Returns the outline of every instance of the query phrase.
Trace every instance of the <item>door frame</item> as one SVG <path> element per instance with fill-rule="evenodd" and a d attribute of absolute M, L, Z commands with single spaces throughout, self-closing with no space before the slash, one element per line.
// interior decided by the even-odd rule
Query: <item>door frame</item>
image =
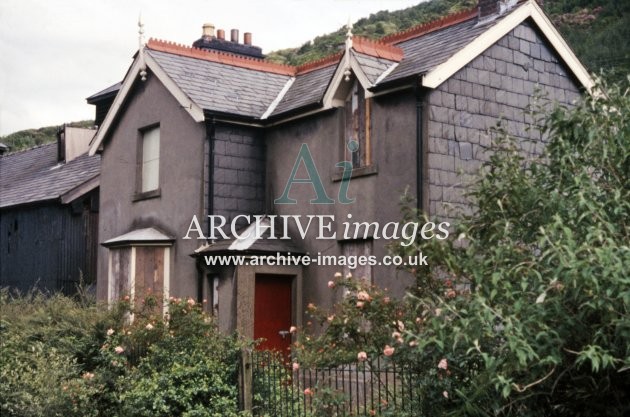
<path fill-rule="evenodd" d="M 291 278 L 292 309 L 291 313 L 292 325 L 302 327 L 302 281 L 303 279 L 301 266 L 265 266 L 238 266 L 236 270 L 236 330 L 246 338 L 253 339 L 254 335 L 254 308 L 256 275 L 279 275 Z"/>

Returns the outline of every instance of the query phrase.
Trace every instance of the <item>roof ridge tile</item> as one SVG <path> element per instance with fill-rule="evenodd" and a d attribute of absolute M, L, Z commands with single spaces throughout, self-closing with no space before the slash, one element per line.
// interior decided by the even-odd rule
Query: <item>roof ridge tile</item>
<path fill-rule="evenodd" d="M 454 13 L 438 19 L 412 27 L 408 29 L 382 37 L 379 41 L 391 44 L 395 44 L 421 36 L 437 30 L 443 29 L 451 26 L 471 19 L 477 16 L 478 12 L 476 7 L 459 12 Z"/>
<path fill-rule="evenodd" d="M 352 39 L 352 44 L 355 51 L 376 57 L 398 62 L 403 59 L 404 54 L 402 49 L 379 40 L 374 40 L 364 37 L 354 36 Z"/>
<path fill-rule="evenodd" d="M 315 60 L 306 62 L 295 67 L 296 69 L 296 75 L 298 75 L 306 73 L 329 66 L 338 63 L 345 51 L 340 51 L 325 57 Z"/>
<path fill-rule="evenodd" d="M 260 71 L 286 75 L 294 75 L 296 71 L 295 67 L 287 65 L 274 63 L 257 58 L 243 56 L 221 51 L 208 50 L 187 46 L 174 42 L 150 38 L 146 45 L 147 49 L 176 54 L 193 58 L 236 66 Z"/>

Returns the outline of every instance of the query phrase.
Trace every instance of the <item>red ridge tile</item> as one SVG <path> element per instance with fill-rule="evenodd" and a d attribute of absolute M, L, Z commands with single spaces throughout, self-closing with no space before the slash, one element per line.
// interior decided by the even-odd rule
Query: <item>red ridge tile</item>
<path fill-rule="evenodd" d="M 395 44 L 433 32 L 471 19 L 477 16 L 478 12 L 476 7 L 471 9 L 449 15 L 443 18 L 416 26 L 403 31 L 385 36 L 379 40 L 389 44 Z"/>

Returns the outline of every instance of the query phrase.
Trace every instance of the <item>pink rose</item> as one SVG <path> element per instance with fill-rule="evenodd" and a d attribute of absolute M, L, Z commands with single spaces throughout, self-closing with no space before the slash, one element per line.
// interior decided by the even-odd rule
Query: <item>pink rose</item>
<path fill-rule="evenodd" d="M 340 278 L 342 277 L 342 273 L 340 272 L 336 272 L 334 275 L 335 278 Z"/>
<path fill-rule="evenodd" d="M 293 372 L 294 371 L 298 371 L 300 368 L 300 366 L 298 362 L 294 362 L 292 365 Z"/>
<path fill-rule="evenodd" d="M 446 358 L 444 358 L 440 360 L 437 367 L 440 369 L 447 370 L 448 366 L 448 363 Z"/>
<path fill-rule="evenodd" d="M 110 336 L 113 335 L 115 331 L 111 328 L 109 328 L 106 333 L 108 335 L 106 336 Z"/>
<path fill-rule="evenodd" d="M 310 396 L 313 395 L 313 391 L 309 388 L 306 388 L 304 391 L 304 395 Z"/>
<path fill-rule="evenodd" d="M 357 358 L 359 362 L 363 362 L 367 360 L 367 353 L 363 351 L 362 351 L 357 354 Z"/>
<path fill-rule="evenodd" d="M 327 287 L 331 289 L 335 287 L 335 282 L 331 280 L 332 281 L 328 281 L 327 286 L 329 286 Z"/>
<path fill-rule="evenodd" d="M 116 346 L 114 350 L 116 352 L 114 353 L 120 354 L 124 353 L 124 348 L 121 346 Z"/>
<path fill-rule="evenodd" d="M 362 308 L 364 306 L 364 302 L 362 301 L 357 301 L 356 306 L 358 308 Z"/>
<path fill-rule="evenodd" d="M 291 326 L 289 330 L 289 331 L 291 334 L 295 334 L 297 331 L 297 327 L 295 326 Z"/>
<path fill-rule="evenodd" d="M 357 299 L 361 301 L 369 301 L 371 300 L 371 296 L 365 291 L 360 291 L 357 295 Z"/>
<path fill-rule="evenodd" d="M 394 354 L 395 348 L 392 347 L 388 345 L 386 345 L 383 351 L 383 354 L 388 357 L 392 356 Z"/>
<path fill-rule="evenodd" d="M 443 391 L 442 395 L 446 398 L 448 399 L 449 397 L 448 391 Z"/>
<path fill-rule="evenodd" d="M 149 323 L 145 326 L 146 330 L 151 330 L 155 327 L 150 323 Z"/>
<path fill-rule="evenodd" d="M 190 306 L 194 306 L 195 304 L 195 300 L 191 298 L 188 298 L 187 300 L 187 304 Z"/>

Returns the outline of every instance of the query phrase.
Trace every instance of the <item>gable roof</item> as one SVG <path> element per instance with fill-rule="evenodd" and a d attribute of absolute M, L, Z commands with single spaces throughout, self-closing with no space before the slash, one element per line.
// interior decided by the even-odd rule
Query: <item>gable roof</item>
<path fill-rule="evenodd" d="M 99 148 L 132 85 L 146 66 L 150 69 L 197 122 L 204 120 L 207 113 L 248 118 L 257 123 L 262 123 L 269 118 L 279 120 L 293 113 L 310 108 L 330 108 L 340 104 L 333 97 L 347 71 L 351 71 L 367 91 L 366 96 L 377 89 L 384 89 L 413 77 L 421 76 L 422 86 L 435 88 L 525 20 L 531 19 L 584 87 L 589 91 L 594 84 L 587 71 L 534 0 L 526 0 L 507 12 L 479 21 L 476 9 L 467 10 L 375 41 L 355 36 L 347 38 L 345 50 L 324 59 L 295 67 L 273 63 L 260 59 L 240 56 L 224 52 L 203 50 L 162 41 L 150 40 L 139 52 L 109 112 L 91 145 L 90 154 L 94 154 Z"/>
<path fill-rule="evenodd" d="M 86 153 L 67 163 L 58 163 L 57 156 L 57 143 L 51 143 L 26 150 L 0 156 L 0 208 L 6 208 L 25 204 L 61 199 L 70 202 L 65 196 L 78 196 L 73 191 L 86 184 L 90 185 L 87 189 L 83 188 L 81 195 L 98 186 L 98 181 L 93 181 L 99 177 L 100 163 L 100 156 L 88 156 Z"/>

